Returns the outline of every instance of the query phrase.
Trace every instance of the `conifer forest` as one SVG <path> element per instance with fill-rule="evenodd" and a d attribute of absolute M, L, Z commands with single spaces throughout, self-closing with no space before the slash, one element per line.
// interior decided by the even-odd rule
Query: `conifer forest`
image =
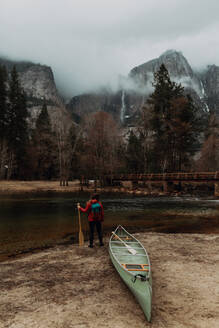
<path fill-rule="evenodd" d="M 35 118 L 27 107 L 26 96 L 19 80 L 15 65 L 9 73 L 4 66 L 0 66 L 0 179 L 41 180 L 55 180 L 66 181 L 84 176 L 86 178 L 95 178 L 104 181 L 104 176 L 121 173 L 153 173 L 176 172 L 205 171 L 216 171 L 219 159 L 218 144 L 218 126 L 217 117 L 211 113 L 202 113 L 194 102 L 191 96 L 187 95 L 181 84 L 171 81 L 168 71 L 163 64 L 154 75 L 153 85 L 154 89 L 142 107 L 139 115 L 131 128 L 117 122 L 109 112 L 99 111 L 85 115 L 79 122 L 75 122 L 73 116 L 65 110 L 65 114 L 51 117 L 48 112 L 46 99 L 42 101 L 41 111 Z"/>

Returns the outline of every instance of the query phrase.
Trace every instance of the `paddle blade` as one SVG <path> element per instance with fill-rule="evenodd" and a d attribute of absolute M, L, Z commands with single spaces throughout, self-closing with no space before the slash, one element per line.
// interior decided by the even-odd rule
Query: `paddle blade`
<path fill-rule="evenodd" d="M 128 245 L 126 243 L 126 246 L 128 250 L 132 255 L 136 255 L 137 251 Z"/>
<path fill-rule="evenodd" d="M 137 251 L 130 246 L 128 245 L 117 235 L 116 234 L 113 230 L 112 233 L 113 234 L 115 238 L 119 239 L 125 246 L 129 252 L 133 255 L 136 255 Z"/>
<path fill-rule="evenodd" d="M 84 245 L 84 236 L 82 231 L 79 231 L 79 245 L 82 246 Z"/>

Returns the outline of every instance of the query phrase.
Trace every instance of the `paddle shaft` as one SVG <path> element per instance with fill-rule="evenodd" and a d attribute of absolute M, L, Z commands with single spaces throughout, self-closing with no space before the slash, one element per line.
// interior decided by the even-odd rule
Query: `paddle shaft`
<path fill-rule="evenodd" d="M 84 243 L 84 238 L 82 230 L 81 222 L 80 211 L 80 203 L 78 203 L 77 206 L 78 206 L 78 210 L 79 224 L 79 244 L 81 247 Z"/>
<path fill-rule="evenodd" d="M 127 248 L 129 251 L 130 252 L 134 255 L 136 254 L 136 251 L 130 246 L 125 243 L 113 230 L 112 233 L 112 234 L 118 238 Z"/>

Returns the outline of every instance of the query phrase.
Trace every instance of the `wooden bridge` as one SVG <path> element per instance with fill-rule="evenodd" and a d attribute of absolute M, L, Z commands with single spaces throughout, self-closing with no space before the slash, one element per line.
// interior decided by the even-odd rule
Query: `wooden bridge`
<path fill-rule="evenodd" d="M 181 187 L 182 183 L 188 182 L 192 184 L 193 183 L 214 183 L 214 195 L 219 197 L 219 171 L 214 172 L 192 172 L 186 173 L 182 172 L 176 173 L 162 173 L 164 174 L 159 173 L 139 174 L 119 174 L 106 177 L 113 183 L 111 184 L 116 184 L 116 182 L 120 182 L 124 183 L 125 181 L 132 182 L 132 184 L 138 183 L 139 181 L 146 183 L 150 188 L 153 183 L 162 183 L 163 187 L 163 191 L 166 193 L 173 191 L 176 184 Z"/>
<path fill-rule="evenodd" d="M 184 183 L 194 184 L 197 183 L 209 185 L 209 186 L 214 185 L 214 195 L 219 197 L 219 171 L 214 172 L 184 172 L 164 173 L 132 174 L 113 174 L 104 176 L 104 185 L 115 185 L 122 184 L 123 186 L 132 188 L 140 182 L 147 185 L 148 189 L 153 189 L 155 184 L 162 184 L 162 189 L 164 193 L 168 193 L 173 192 L 177 184 L 177 190 L 180 191 Z M 97 179 L 90 176 L 85 179 L 83 175 L 80 180 L 81 182 L 81 186 L 88 185 L 90 181 L 94 182 L 95 188 L 96 190 L 97 183 Z"/>
<path fill-rule="evenodd" d="M 215 172 L 201 172 L 181 173 L 167 173 L 159 174 L 161 173 L 154 174 L 156 173 L 144 174 L 122 174 L 109 176 L 112 180 L 113 181 L 164 181 L 172 181 L 170 182 L 178 181 L 203 182 L 212 182 L 219 181 L 219 171 Z"/>

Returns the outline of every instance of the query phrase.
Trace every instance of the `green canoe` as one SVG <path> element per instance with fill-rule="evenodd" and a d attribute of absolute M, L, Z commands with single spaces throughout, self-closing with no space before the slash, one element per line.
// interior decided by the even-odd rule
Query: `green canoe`
<path fill-rule="evenodd" d="M 133 236 L 126 231 L 120 224 L 113 233 L 109 242 L 109 254 L 113 264 L 121 277 L 125 283 L 131 291 L 135 296 L 139 303 L 148 321 L 152 320 L 151 319 L 152 286 L 151 268 L 148 255 L 145 249 L 141 243 Z"/>

